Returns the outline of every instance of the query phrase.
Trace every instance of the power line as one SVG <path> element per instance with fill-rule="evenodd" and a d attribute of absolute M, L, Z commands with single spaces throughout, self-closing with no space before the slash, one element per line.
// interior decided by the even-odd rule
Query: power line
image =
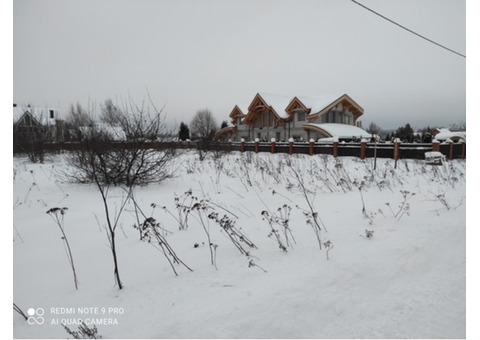
<path fill-rule="evenodd" d="M 373 13 L 390 22 L 411 33 L 423 39 L 440 47 L 464 58 L 466 58 L 466 55 L 464 55 L 447 47 L 436 42 L 400 24 L 388 18 L 377 12 L 358 2 L 354 0 L 350 0 L 354 3 Z"/>

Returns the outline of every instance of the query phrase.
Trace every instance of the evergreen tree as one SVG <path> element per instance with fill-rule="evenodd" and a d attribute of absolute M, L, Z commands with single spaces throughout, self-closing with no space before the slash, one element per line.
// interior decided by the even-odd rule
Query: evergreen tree
<path fill-rule="evenodd" d="M 405 126 L 401 127 L 398 128 L 395 133 L 395 137 L 399 138 L 402 142 L 411 143 L 413 142 L 414 138 L 414 131 L 412 127 L 411 127 L 409 123 L 408 122 Z"/>
<path fill-rule="evenodd" d="M 183 141 L 190 139 L 190 132 L 188 126 L 188 125 L 183 122 L 180 123 L 179 132 L 179 139 Z"/>

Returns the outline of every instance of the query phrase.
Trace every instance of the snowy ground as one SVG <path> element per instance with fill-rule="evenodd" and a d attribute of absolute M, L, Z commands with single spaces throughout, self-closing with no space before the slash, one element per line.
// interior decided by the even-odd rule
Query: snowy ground
<path fill-rule="evenodd" d="M 167 240 L 181 260 L 194 271 L 176 264 L 177 277 L 162 252 L 151 244 L 140 241 L 133 206 L 129 204 L 121 217 L 116 239 L 121 279 L 125 286 L 121 291 L 114 283 L 112 258 L 105 228 L 105 216 L 100 195 L 94 186 L 64 183 L 60 174 L 69 169 L 60 155 L 42 164 L 31 164 L 21 157 L 13 160 L 13 301 L 30 317 L 29 322 L 13 311 L 13 337 L 18 338 L 71 338 L 60 324 L 65 322 L 71 330 L 77 330 L 79 320 L 96 324 L 99 335 L 105 338 L 466 338 L 466 162 L 456 160 L 440 166 L 425 165 L 422 161 L 400 160 L 395 170 L 393 160 L 379 159 L 376 170 L 372 170 L 372 160 L 300 155 L 243 154 L 233 153 L 216 160 L 210 157 L 200 163 L 195 152 L 179 153 L 176 177 L 160 183 L 136 189 L 137 201 L 144 213 L 160 222 Z M 257 248 L 248 248 L 249 256 L 242 255 L 216 222 L 206 217 L 211 212 L 227 215 Z M 179 230 L 179 224 L 162 206 L 176 216 L 175 196 L 188 205 L 192 198 L 184 193 L 190 190 L 195 198 L 208 200 L 206 211 L 191 211 L 186 230 Z M 55 207 L 67 207 L 64 223 L 79 281 L 79 290 L 75 289 L 60 230 L 46 210 Z M 287 252 L 281 250 L 262 211 L 275 216 L 290 208 Z M 307 197 L 322 224 L 320 249 L 311 221 Z M 125 193 L 118 189 L 110 191 L 110 211 L 118 212 Z M 205 223 L 216 250 L 216 267 L 212 265 L 207 237 L 200 221 Z M 273 224 L 285 246 L 286 242 L 282 224 Z M 305 184 L 306 196 L 300 187 Z M 331 246 L 327 254 L 327 240 Z"/>

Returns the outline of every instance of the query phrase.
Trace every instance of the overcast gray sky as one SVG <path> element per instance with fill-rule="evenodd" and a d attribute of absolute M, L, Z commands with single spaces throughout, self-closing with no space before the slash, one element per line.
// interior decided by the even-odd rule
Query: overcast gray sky
<path fill-rule="evenodd" d="M 209 108 L 220 122 L 227 119 L 234 106 L 249 104 L 257 92 L 310 96 L 334 93 L 347 93 L 364 108 L 363 125 L 373 122 L 385 129 L 398 127 L 407 123 L 419 128 L 429 125 L 445 126 L 466 121 L 466 59 L 428 42 L 382 19 L 349 0 L 244 0 L 240 1 L 182 0 L 88 0 L 76 1 L 54 0 L 14 0 L 13 5 L 13 101 L 17 103 L 59 107 L 65 111 L 72 102 L 101 104 L 105 99 L 122 100 L 129 96 L 136 102 L 146 98 L 148 91 L 156 105 L 165 107 L 168 119 L 173 122 L 189 121 L 198 109 Z M 462 54 L 466 54 L 466 0 L 357 0 L 362 4 L 423 35 Z"/>

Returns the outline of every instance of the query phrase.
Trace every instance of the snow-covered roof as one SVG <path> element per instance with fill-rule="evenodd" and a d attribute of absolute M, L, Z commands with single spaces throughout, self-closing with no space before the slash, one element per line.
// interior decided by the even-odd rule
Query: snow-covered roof
<path fill-rule="evenodd" d="M 125 132 L 121 127 L 113 126 L 109 124 L 103 123 L 94 123 L 94 128 L 104 133 L 114 140 L 119 141 L 124 141 L 126 140 L 126 136 Z M 85 127 L 80 127 L 80 131 L 84 134 L 88 134 L 92 131 L 92 127 L 88 126 L 83 126 Z"/>
<path fill-rule="evenodd" d="M 448 140 L 446 139 L 456 140 L 461 139 L 466 140 L 466 132 L 462 131 L 457 131 L 453 132 L 448 129 L 442 128 L 444 129 L 438 129 L 441 131 L 435 135 L 435 139 L 441 141 Z"/>
<path fill-rule="evenodd" d="M 289 115 L 285 110 L 290 103 L 294 98 L 294 96 L 283 95 L 277 94 L 268 93 L 264 92 L 260 92 L 259 94 L 266 103 L 273 108 L 280 118 L 285 119 L 289 117 Z"/>
<path fill-rule="evenodd" d="M 344 94 L 328 94 L 326 95 L 312 97 L 308 96 L 297 96 L 297 99 L 301 101 L 307 108 L 311 109 L 310 115 L 318 112 L 322 110 L 326 107 L 334 102 L 342 96 Z"/>
<path fill-rule="evenodd" d="M 40 107 L 20 106 L 13 106 L 13 122 L 16 123 L 28 112 L 42 125 L 55 125 L 55 120 L 59 118 L 59 110 L 56 108 L 44 108 Z M 51 116 L 53 112 L 53 117 Z"/>
<path fill-rule="evenodd" d="M 362 138 L 371 138 L 373 134 L 371 134 L 359 127 L 352 125 L 343 124 L 335 123 L 327 123 L 319 124 L 307 123 L 302 126 L 307 129 L 315 129 L 320 130 L 328 136 L 331 137 L 343 138 L 343 139 L 355 137 Z"/>
<path fill-rule="evenodd" d="M 111 137 L 116 140 L 126 140 L 126 136 L 125 132 L 122 128 L 117 126 L 113 126 L 109 124 L 103 123 L 95 123 L 95 127 L 101 131 L 107 134 Z"/>
<path fill-rule="evenodd" d="M 310 109 L 310 114 L 314 114 L 319 112 L 345 95 L 343 94 L 328 94 L 316 96 L 297 96 L 285 95 L 261 92 L 259 94 L 267 104 L 273 108 L 280 118 L 285 119 L 289 117 L 289 114 L 285 111 L 292 101 L 296 98 L 307 108 Z"/>
<path fill-rule="evenodd" d="M 452 132 L 447 128 L 435 128 L 435 129 L 437 132 L 438 133 Z"/>
<path fill-rule="evenodd" d="M 290 118 L 293 110 L 300 104 L 304 108 L 309 110 L 309 116 L 314 117 L 333 107 L 333 105 L 340 102 L 344 99 L 350 103 L 357 117 L 363 114 L 363 109 L 346 94 L 329 94 L 317 96 L 296 96 L 270 93 L 266 92 L 258 92 L 249 106 L 249 110 L 243 112 L 248 115 L 247 120 L 249 120 L 254 117 L 249 115 L 255 111 L 255 106 L 260 105 L 265 105 L 271 108 L 279 119 L 286 120 Z M 237 105 L 234 109 L 240 108 Z M 263 103 L 258 103 L 260 99 Z"/>
<path fill-rule="evenodd" d="M 229 124 L 228 126 L 221 129 L 216 132 L 213 138 L 216 139 L 218 139 L 225 134 L 229 132 L 236 131 L 237 127 L 233 125 Z"/>

